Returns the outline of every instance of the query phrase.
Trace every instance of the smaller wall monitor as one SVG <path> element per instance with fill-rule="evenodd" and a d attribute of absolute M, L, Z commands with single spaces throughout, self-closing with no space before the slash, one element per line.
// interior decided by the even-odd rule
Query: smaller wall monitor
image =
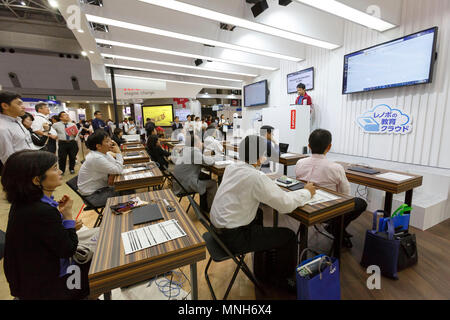
<path fill-rule="evenodd" d="M 288 94 L 295 93 L 297 92 L 297 85 L 302 82 L 305 86 L 305 90 L 313 90 L 314 88 L 314 67 L 313 67 L 306 69 L 288 74 L 287 77 L 287 88 Z"/>

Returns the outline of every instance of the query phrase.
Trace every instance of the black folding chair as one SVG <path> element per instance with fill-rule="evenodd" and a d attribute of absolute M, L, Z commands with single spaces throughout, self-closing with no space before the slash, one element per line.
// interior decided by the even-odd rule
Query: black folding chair
<path fill-rule="evenodd" d="M 78 180 L 78 176 L 75 176 L 75 177 L 67 181 L 66 183 L 83 201 L 86 206 L 83 211 L 94 210 L 98 215 L 97 219 L 94 225 L 94 228 L 100 226 L 101 222 L 102 222 L 104 206 L 96 206 L 86 199 L 86 197 L 80 194 L 77 184 Z"/>
<path fill-rule="evenodd" d="M 196 197 L 194 196 L 198 193 L 196 192 L 188 192 L 181 182 L 169 171 L 162 171 L 164 176 L 170 181 L 171 181 L 173 186 L 174 181 L 181 187 L 182 191 L 174 195 L 179 198 L 179 204 L 183 198 L 189 196 Z M 189 205 L 186 210 L 188 213 L 191 206 L 190 202 Z"/>
<path fill-rule="evenodd" d="M 242 270 L 247 277 L 251 280 L 260 291 L 264 294 L 264 291 L 248 267 L 244 260 L 246 254 L 233 254 L 221 240 L 218 236 L 215 228 L 203 213 L 201 209 L 189 194 L 188 198 L 194 210 L 195 214 L 198 219 L 207 230 L 202 236 L 206 243 L 207 249 L 210 255 L 210 258 L 204 271 L 206 280 L 211 294 L 214 300 L 217 300 L 208 275 L 208 270 L 212 261 L 216 262 L 220 262 L 232 259 L 236 264 L 236 268 L 223 298 L 225 301 L 236 279 L 239 270 Z"/>

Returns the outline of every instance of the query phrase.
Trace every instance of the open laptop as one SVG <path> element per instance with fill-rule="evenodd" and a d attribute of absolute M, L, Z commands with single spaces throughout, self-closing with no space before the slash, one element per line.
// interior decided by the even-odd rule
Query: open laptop
<path fill-rule="evenodd" d="M 281 143 L 279 143 L 279 146 L 280 154 L 288 153 L 288 150 L 289 144 Z"/>

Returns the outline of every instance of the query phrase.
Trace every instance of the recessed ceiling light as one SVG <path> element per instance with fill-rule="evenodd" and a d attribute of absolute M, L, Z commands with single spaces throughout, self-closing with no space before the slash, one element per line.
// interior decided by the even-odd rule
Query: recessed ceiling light
<path fill-rule="evenodd" d="M 86 103 L 90 103 L 90 101 L 86 101 Z"/>
<path fill-rule="evenodd" d="M 353 8 L 335 0 L 317 0 L 313 1 L 309 0 L 295 0 L 298 2 L 311 6 L 329 13 L 343 18 L 376 30 L 381 32 L 395 27 L 395 25 Z"/>
<path fill-rule="evenodd" d="M 81 52 L 82 56 L 87 56 L 87 53 L 84 51 Z"/>
<path fill-rule="evenodd" d="M 48 4 L 49 3 L 51 7 L 56 8 L 58 7 L 58 2 L 55 0 L 48 0 Z"/>
<path fill-rule="evenodd" d="M 236 87 L 217 85 L 207 84 L 203 83 L 191 82 L 184 81 L 170 80 L 157 78 L 141 77 L 135 76 L 119 75 L 115 75 L 115 77 L 138 79 L 150 80 L 161 81 L 177 83 L 186 84 L 196 85 L 206 87 L 216 88 L 235 89 L 240 90 L 243 88 L 241 87 Z M 106 75 L 110 76 L 110 73 Z"/>
<path fill-rule="evenodd" d="M 90 49 L 89 53 L 94 54 L 95 52 L 91 50 Z"/>
<path fill-rule="evenodd" d="M 84 33 L 84 30 L 80 29 L 76 30 L 80 33 Z"/>
<path fill-rule="evenodd" d="M 231 81 L 237 82 L 241 82 L 244 80 L 236 79 L 224 78 L 211 76 L 194 74 L 185 73 L 168 71 L 162 70 L 151 69 L 141 68 L 136 67 L 119 65 L 111 64 L 105 64 L 106 67 L 113 67 L 125 69 L 142 71 L 149 72 L 153 72 L 169 74 L 185 76 L 204 78 L 206 78 L 218 80 Z"/>
<path fill-rule="evenodd" d="M 26 2 L 25 1 L 21 1 L 20 3 L 22 6 L 26 6 Z"/>
<path fill-rule="evenodd" d="M 66 101 L 66 103 L 70 103 L 70 101 Z"/>
<path fill-rule="evenodd" d="M 109 57 L 115 59 L 119 59 L 139 62 L 156 64 L 177 67 L 193 69 L 207 71 L 218 72 L 232 74 L 244 75 L 250 77 L 256 77 L 257 75 L 250 74 L 246 74 L 229 71 L 218 69 L 197 67 L 193 66 L 178 64 L 160 61 L 144 59 L 131 57 L 122 56 L 109 54 L 100 54 L 104 57 Z"/>
<path fill-rule="evenodd" d="M 122 47 L 130 49 L 134 49 L 171 55 L 180 56 L 196 59 L 198 58 L 200 59 L 209 60 L 222 63 L 238 65 L 243 66 L 260 69 L 273 71 L 277 70 L 277 68 L 254 64 L 242 62 L 231 60 L 217 58 L 181 52 L 156 48 L 126 43 L 115 41 L 107 40 L 96 38 L 96 42 L 100 44 L 110 45 Z"/>
<path fill-rule="evenodd" d="M 279 59 L 293 61 L 297 62 L 302 60 L 301 58 L 289 56 L 264 50 L 255 49 L 255 48 L 236 45 L 204 38 L 197 37 L 179 33 L 154 28 L 130 23 L 112 19 L 105 18 L 88 14 L 86 14 L 87 21 L 114 26 L 131 30 L 153 34 L 183 40 L 219 47 L 226 48 L 232 50 L 240 51 Z"/>
<path fill-rule="evenodd" d="M 181 12 L 215 21 L 241 27 L 250 30 L 255 31 L 290 40 L 327 49 L 334 49 L 339 47 L 339 45 L 324 41 L 312 38 L 307 36 L 255 22 L 218 12 L 182 2 L 173 0 L 139 0 L 143 2 Z M 321 2 L 316 0 L 315 2 Z"/>

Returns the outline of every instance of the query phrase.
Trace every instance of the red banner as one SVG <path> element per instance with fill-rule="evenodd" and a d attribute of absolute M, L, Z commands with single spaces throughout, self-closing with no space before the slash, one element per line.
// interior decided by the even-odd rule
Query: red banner
<path fill-rule="evenodd" d="M 291 120 L 290 129 L 295 129 L 296 127 L 296 110 L 291 110 Z"/>

